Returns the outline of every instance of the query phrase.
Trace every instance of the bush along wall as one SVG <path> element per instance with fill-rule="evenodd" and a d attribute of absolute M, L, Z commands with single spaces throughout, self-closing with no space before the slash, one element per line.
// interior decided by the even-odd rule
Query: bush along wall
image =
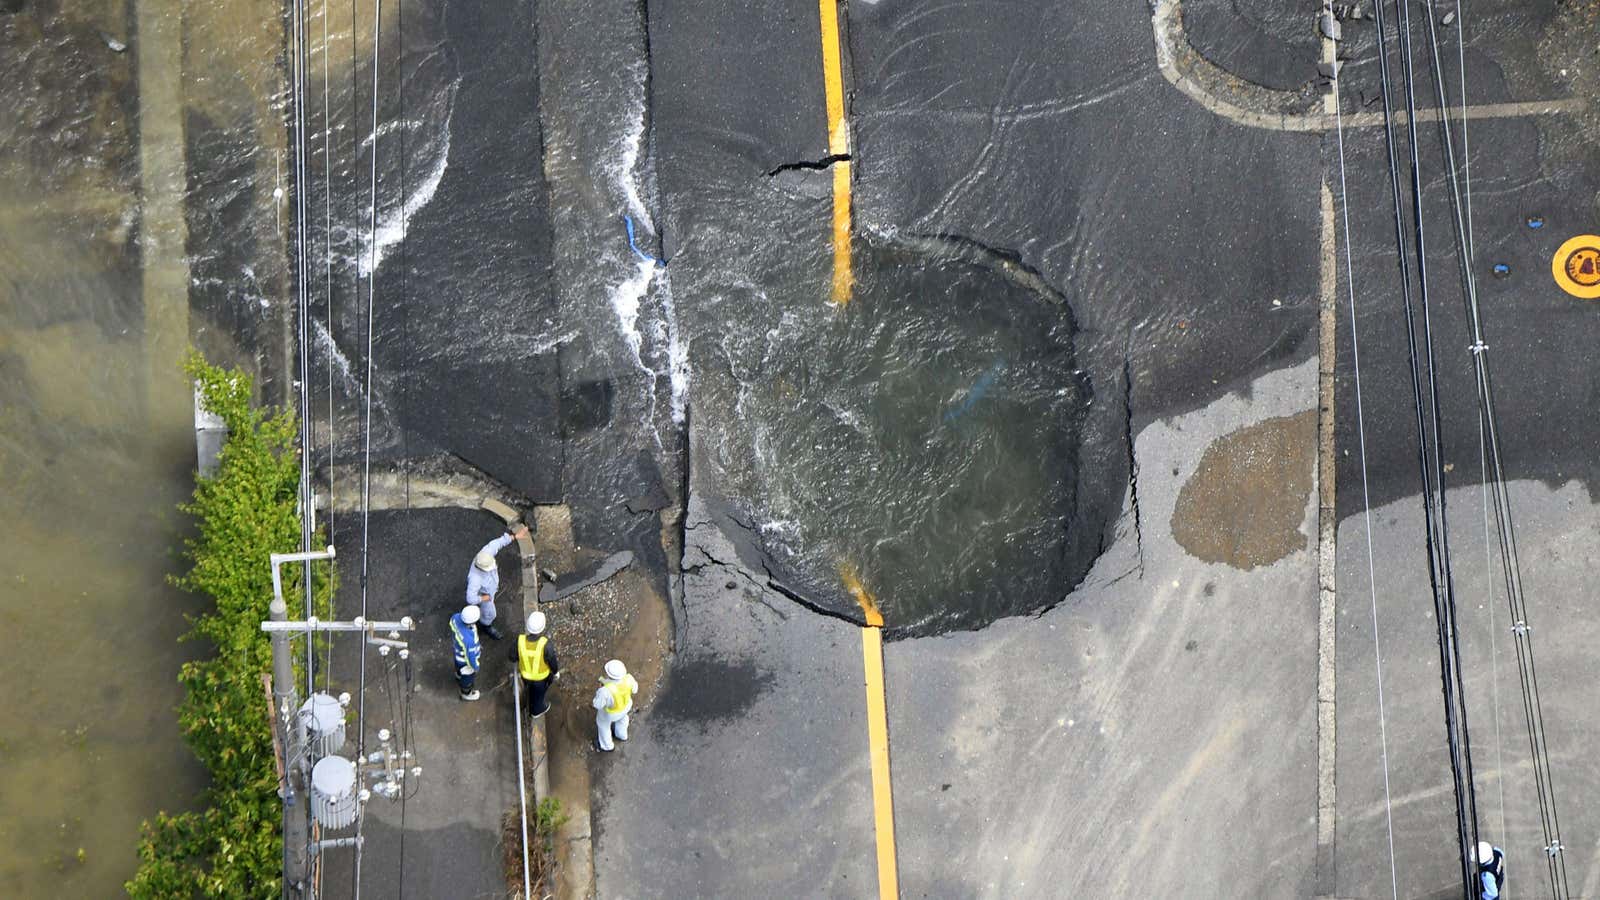
<path fill-rule="evenodd" d="M 187 692 L 177 712 L 184 739 L 209 771 L 211 780 L 198 810 L 172 815 L 163 812 L 144 824 L 139 849 L 140 867 L 125 887 L 133 898 L 275 898 L 281 895 L 282 839 L 271 721 L 261 676 L 270 672 L 270 645 L 258 626 L 267 616 L 272 593 L 269 553 L 298 550 L 302 531 L 297 502 L 299 468 L 296 419 L 291 411 L 252 406 L 252 380 L 243 373 L 214 366 L 192 353 L 184 370 L 198 386 L 205 406 L 222 418 L 229 430 L 214 477 L 198 479 L 192 501 L 179 507 L 194 518 L 198 534 L 185 543 L 186 573 L 171 579 L 176 586 L 211 599 L 213 606 L 192 618 L 184 640 L 204 640 L 216 651 L 210 657 L 184 664 L 178 677 Z M 326 616 L 334 584 L 331 569 L 318 563 L 313 592 L 319 616 Z M 285 597 L 299 596 L 301 567 L 283 568 Z"/>

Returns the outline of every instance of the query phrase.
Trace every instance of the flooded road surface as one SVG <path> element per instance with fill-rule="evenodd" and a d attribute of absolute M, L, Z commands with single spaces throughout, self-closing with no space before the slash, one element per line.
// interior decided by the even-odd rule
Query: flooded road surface
<path fill-rule="evenodd" d="M 134 868 L 139 822 L 161 809 L 178 810 L 192 803 L 204 776 L 176 731 L 177 667 L 193 649 L 175 642 L 195 602 L 163 583 L 187 524 L 175 508 L 192 486 L 192 425 L 175 361 L 148 358 L 138 250 L 128 224 L 138 206 L 133 184 L 89 159 L 56 158 L 56 170 L 46 176 L 14 157 L 0 177 L 0 368 L 0 528 L 0 679 L 9 694 L 0 711 L 0 764 L 5 772 L 0 797 L 0 894 L 16 897 L 117 895 Z M 151 404 L 149 379 L 165 366 L 181 402 Z M 57 189 L 47 194 L 31 192 L 42 181 Z"/>
<path fill-rule="evenodd" d="M 0 725 L 0 896 L 116 896 L 134 872 L 141 820 L 194 805 L 206 777 L 177 731 L 178 667 L 207 648 L 177 643 L 199 601 L 166 585 L 189 524 L 176 507 L 193 488 L 192 399 L 178 366 L 190 339 L 189 294 L 194 272 L 204 270 L 230 285 L 200 317 L 196 337 L 220 358 L 238 357 L 233 340 L 208 328 L 213 324 L 271 321 L 248 272 L 271 279 L 251 241 L 276 227 L 270 199 L 274 161 L 257 126 L 229 131 L 211 124 L 271 122 L 273 97 L 276 13 L 235 3 L 208 4 L 179 19 L 177 5 L 0 3 L 0 77 L 9 87 L 0 100 L 0 479 L 0 680 L 7 692 Z"/>
<path fill-rule="evenodd" d="M 739 385 L 738 416 L 708 425 L 722 440 L 749 446 L 750 454 L 727 454 L 721 461 L 730 483 L 761 516 L 757 529 L 775 576 L 806 596 L 826 595 L 859 580 L 893 628 L 921 630 L 968 627 L 1059 600 L 1087 569 L 1099 549 L 1099 523 L 1078 533 L 1075 518 L 1079 434 L 1091 388 L 1075 366 L 1072 316 L 1060 299 L 944 249 L 895 247 L 860 241 L 855 299 L 809 323 L 786 315 L 749 357 L 754 366 Z"/>
<path fill-rule="evenodd" d="M 6 483 L 0 506 L 0 675 L 9 697 L 0 714 L 0 757 L 5 771 L 0 798 L 0 892 L 10 897 L 115 896 L 134 869 L 139 823 L 160 809 L 185 809 L 203 784 L 203 773 L 178 735 L 174 711 L 182 695 L 176 679 L 180 661 L 195 651 L 176 642 L 194 601 L 163 583 L 186 525 L 175 508 L 191 486 L 190 460 L 172 457 L 169 436 L 190 434 L 188 420 L 151 420 L 144 398 L 146 360 L 136 281 L 108 249 L 67 241 L 41 241 L 18 232 L 45 232 L 49 215 L 23 216 L 11 212 L 0 221 L 5 270 L 38 275 L 37 292 L 0 287 L 0 468 Z"/>

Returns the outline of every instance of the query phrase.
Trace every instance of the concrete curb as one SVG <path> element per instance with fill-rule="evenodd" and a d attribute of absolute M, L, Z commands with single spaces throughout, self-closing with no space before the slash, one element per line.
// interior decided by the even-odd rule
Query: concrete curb
<path fill-rule="evenodd" d="M 1307 111 L 1264 111 L 1280 107 L 1292 107 L 1298 102 L 1295 93 L 1262 87 L 1232 76 L 1193 49 L 1184 33 L 1180 0 L 1157 0 L 1152 6 L 1152 24 L 1158 69 L 1170 84 L 1212 113 L 1247 127 L 1301 133 L 1328 131 L 1340 126 L 1351 128 L 1377 127 L 1386 123 L 1382 113 L 1354 112 L 1340 117 L 1329 107 L 1320 113 Z M 1475 105 L 1467 108 L 1464 116 L 1469 119 L 1575 114 L 1587 108 L 1582 97 Z M 1208 82 L 1232 84 L 1238 91 L 1240 103 L 1221 98 L 1208 87 Z M 1436 108 L 1417 110 L 1418 121 L 1437 121 L 1441 114 Z M 1396 122 L 1404 125 L 1407 116 L 1403 112 L 1394 116 Z M 1332 57 L 1324 53 L 1323 64 L 1332 64 Z"/>
<path fill-rule="evenodd" d="M 1326 179 L 1320 185 L 1319 369 L 1318 374 L 1319 414 L 1317 466 L 1318 520 L 1317 561 L 1319 608 L 1318 620 L 1317 743 L 1317 825 L 1316 890 L 1318 896 L 1332 896 L 1336 885 L 1336 627 L 1337 589 L 1336 580 L 1337 540 L 1335 422 L 1335 381 L 1338 279 L 1333 195 Z M 1325 42 L 1325 56 L 1332 58 L 1332 41 Z"/>
<path fill-rule="evenodd" d="M 544 718 L 530 720 L 527 726 L 528 752 L 533 762 L 532 780 L 533 800 L 535 809 L 550 793 L 548 767 L 548 746 Z M 536 553 L 531 531 L 516 538 L 522 569 L 521 591 L 524 617 L 538 610 L 538 577 Z M 523 519 L 517 511 L 505 503 L 492 497 L 485 497 L 479 503 L 480 508 L 494 514 L 508 526 Z"/>

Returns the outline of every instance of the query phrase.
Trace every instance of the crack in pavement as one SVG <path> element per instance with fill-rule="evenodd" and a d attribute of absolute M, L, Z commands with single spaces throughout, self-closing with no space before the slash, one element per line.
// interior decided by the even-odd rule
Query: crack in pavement
<path fill-rule="evenodd" d="M 784 172 L 791 171 L 824 171 L 829 169 L 837 163 L 852 161 L 852 153 L 833 153 L 816 160 L 804 160 L 780 164 L 776 167 L 765 172 L 766 177 L 774 177 Z"/>
<path fill-rule="evenodd" d="M 1072 308 L 1066 294 L 1050 282 L 1039 269 L 1025 261 L 1021 252 L 1015 249 L 993 246 L 970 236 L 945 232 L 896 234 L 876 232 L 872 235 L 893 244 L 899 244 L 934 257 L 950 257 L 992 270 L 1005 279 L 1055 305 L 1062 307 L 1071 318 Z M 1069 322 L 1076 329 L 1075 316 Z"/>
<path fill-rule="evenodd" d="M 1133 427 L 1134 417 L 1132 400 L 1134 381 L 1131 354 L 1132 348 L 1131 343 L 1132 335 L 1130 330 L 1124 356 L 1124 390 L 1123 394 L 1124 430 L 1124 439 L 1129 467 L 1129 492 L 1138 564 L 1137 569 L 1142 579 L 1144 571 L 1144 557 L 1142 543 L 1142 518 L 1138 488 L 1139 464 L 1135 450 Z"/>
<path fill-rule="evenodd" d="M 834 610 L 807 597 L 780 581 L 765 560 L 760 561 L 761 572 L 757 574 L 737 556 L 738 550 L 734 548 L 734 559 L 725 559 L 701 543 L 685 544 L 684 557 L 686 561 L 695 558 L 690 554 L 697 554 L 703 561 L 698 560 L 682 565 L 681 572 L 685 575 L 703 574 L 707 569 L 714 567 L 744 579 L 755 589 L 757 601 L 787 621 L 791 617 L 762 597 L 768 591 L 775 592 L 813 613 L 846 622 L 857 627 L 863 626 L 863 622 L 846 614 Z M 684 523 L 685 534 L 707 527 L 726 537 L 726 533 L 711 519 L 701 519 Z M 724 511 L 723 515 L 733 524 L 751 535 L 759 534 L 752 523 L 741 521 L 731 513 Z"/>

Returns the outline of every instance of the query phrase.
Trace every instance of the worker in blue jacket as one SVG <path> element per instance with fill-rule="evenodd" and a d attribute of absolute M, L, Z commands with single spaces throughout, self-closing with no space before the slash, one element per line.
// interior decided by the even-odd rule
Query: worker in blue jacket
<path fill-rule="evenodd" d="M 480 611 L 477 606 L 469 605 L 450 618 L 450 627 L 452 634 L 455 670 L 460 689 L 460 698 L 465 701 L 477 701 L 482 694 L 474 687 L 476 673 L 480 664 L 482 647 L 476 626 L 480 619 Z"/>
<path fill-rule="evenodd" d="M 1503 851 L 1488 842 L 1478 842 L 1476 854 L 1479 874 L 1479 900 L 1498 900 L 1505 895 L 1506 876 Z"/>

